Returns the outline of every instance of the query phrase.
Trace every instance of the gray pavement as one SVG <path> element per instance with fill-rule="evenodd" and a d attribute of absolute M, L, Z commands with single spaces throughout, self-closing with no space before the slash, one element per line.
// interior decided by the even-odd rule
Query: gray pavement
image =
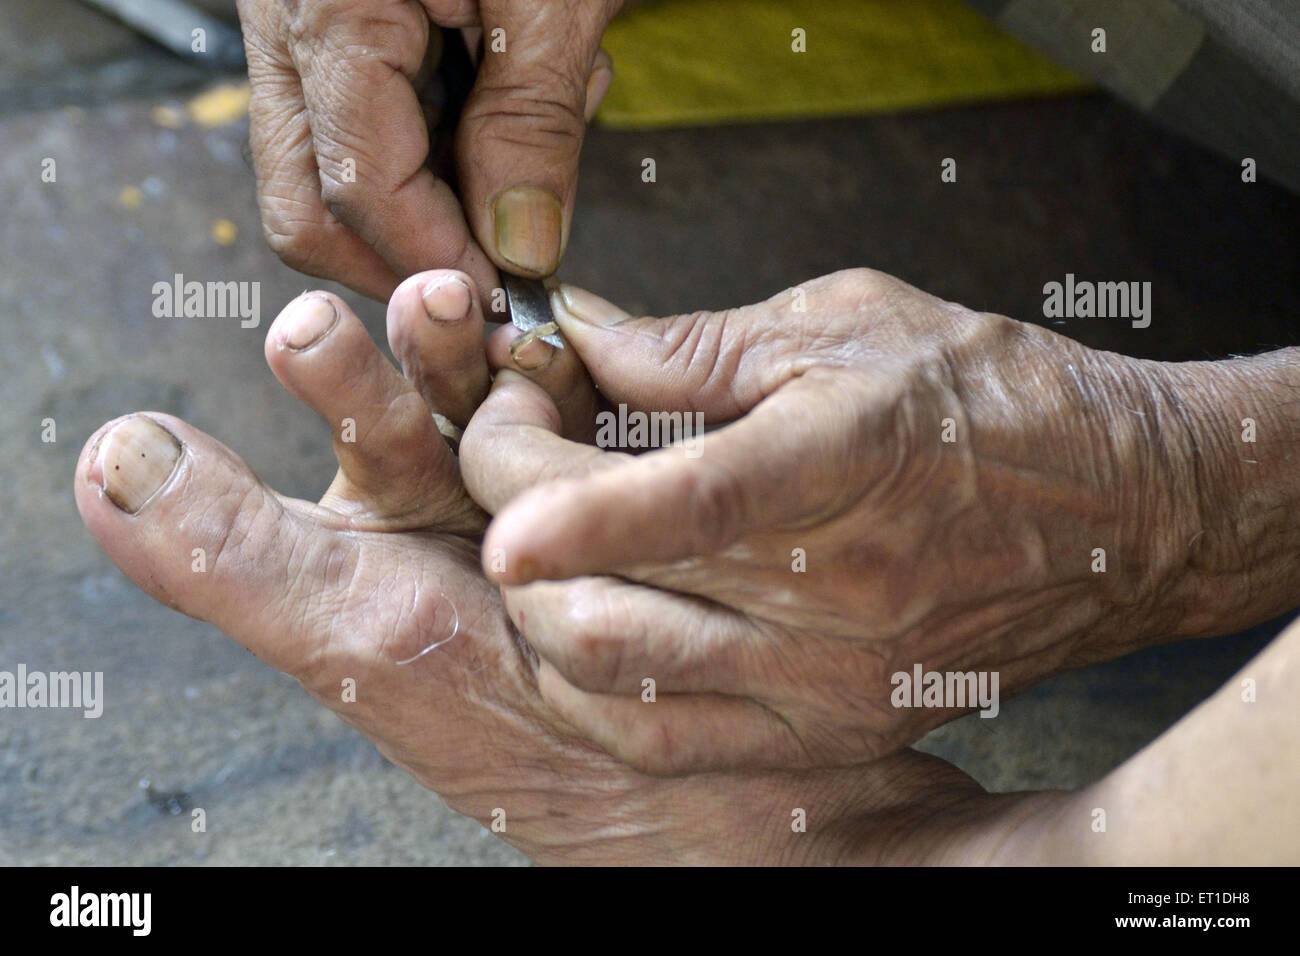
<path fill-rule="evenodd" d="M 168 611 L 136 590 L 98 550 L 78 520 L 70 489 L 77 451 L 98 423 L 129 410 L 156 409 L 179 415 L 231 445 L 273 486 L 294 496 L 317 497 L 334 473 L 327 434 L 319 422 L 278 387 L 262 360 L 262 334 L 282 303 L 316 282 L 282 267 L 261 241 L 246 148 L 247 126 L 161 128 L 150 117 L 156 105 L 184 105 L 183 75 L 138 69 L 115 96 L 88 95 L 72 110 L 52 87 L 60 73 L 162 56 L 101 19 L 87 37 L 83 10 L 66 0 L 36 5 L 0 0 L 0 196 L 0 501 L 0 669 L 104 670 L 105 716 L 90 721 L 71 711 L 0 711 L 0 863 L 190 864 L 520 863 L 523 859 L 388 765 L 364 739 L 209 626 Z M 1086 96 L 896 116 L 649 133 L 593 132 L 584 158 L 582 191 L 564 276 L 634 310 L 655 313 L 742 304 L 835 268 L 870 264 L 947 298 L 1032 321 L 1041 314 L 1041 284 L 1070 272 L 1154 281 L 1156 317 L 1150 330 L 1079 319 L 1055 329 L 1098 347 L 1165 359 L 1209 358 L 1297 342 L 1300 201 L 1265 183 L 1243 186 L 1233 166 L 1150 126 L 1143 118 L 1102 97 Z M 967 717 L 929 736 L 922 747 L 951 758 L 993 789 L 1075 786 L 1093 779 L 1140 748 L 1233 673 L 1272 633 L 1265 627 L 1247 636 L 1175 645 L 1059 677 L 1010 702 L 996 722 Z M 261 281 L 262 326 L 243 330 L 235 320 L 155 319 L 151 285 L 178 272 L 195 279 Z M 382 342 L 383 307 L 344 292 Z M 959 156 L 959 183 L 940 184 L 939 160 Z M 237 227 L 233 244 L 217 243 L 212 224 L 223 218 Z M 640 160 L 656 158 L 658 183 L 640 183 Z M 190 833 L 189 809 L 207 812 L 208 833 Z M 43 158 L 57 160 L 57 183 L 40 181 Z M 41 422 L 56 421 L 57 442 L 41 442 Z"/>

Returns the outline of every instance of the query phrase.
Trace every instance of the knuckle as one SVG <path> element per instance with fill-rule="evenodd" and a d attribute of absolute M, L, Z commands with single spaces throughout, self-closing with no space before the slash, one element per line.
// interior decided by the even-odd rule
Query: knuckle
<path fill-rule="evenodd" d="M 354 15 L 347 0 L 310 0 L 303 2 L 287 3 L 282 0 L 284 32 L 291 43 L 303 45 L 314 45 L 329 26 Z"/>
<path fill-rule="evenodd" d="M 812 300 L 810 307 L 820 310 L 826 310 L 835 315 L 853 316 L 866 311 L 877 312 L 882 304 L 901 284 L 888 274 L 864 267 L 855 267 L 830 274 L 806 284 Z"/>
<path fill-rule="evenodd" d="M 664 721 L 651 718 L 637 721 L 621 738 L 616 746 L 615 757 L 639 772 L 650 776 L 665 777 L 677 776 L 690 770 L 684 748 L 680 746 L 670 724 Z"/>
<path fill-rule="evenodd" d="M 345 217 L 356 208 L 359 203 L 358 190 L 357 184 L 343 182 L 341 178 L 326 171 L 322 163 L 320 179 L 322 201 L 340 218 Z"/>
<path fill-rule="evenodd" d="M 684 470 L 674 479 L 680 486 L 677 490 L 679 500 L 687 502 L 685 513 L 688 525 L 684 530 L 699 553 L 708 553 L 721 549 L 734 542 L 740 536 L 746 511 L 744 482 L 725 466 L 709 460 L 705 457 L 696 462 L 697 467 Z"/>
<path fill-rule="evenodd" d="M 481 151 L 483 142 L 564 153 L 576 158 L 585 128 L 582 104 L 585 100 L 585 83 L 578 88 L 567 75 L 554 72 L 554 80 L 544 85 L 537 83 L 525 85 L 497 84 L 478 89 L 466 112 L 466 121 L 474 131 L 475 151 Z"/>
<path fill-rule="evenodd" d="M 844 275 L 849 284 L 863 291 L 867 291 L 881 288 L 889 278 L 886 274 L 867 267 L 856 267 L 844 271 Z"/>
<path fill-rule="evenodd" d="M 887 289 L 891 281 L 891 277 L 884 273 L 867 267 L 856 267 L 845 270 L 830 277 L 839 280 L 834 283 L 833 288 L 843 288 L 850 294 L 871 296 Z"/>
<path fill-rule="evenodd" d="M 566 603 L 562 618 L 564 652 L 559 667 L 572 684 L 580 689 L 597 692 L 616 687 L 622 668 L 624 643 L 616 636 L 615 619 L 609 605 L 608 589 L 597 582 L 582 581 L 566 587 Z"/>
<path fill-rule="evenodd" d="M 284 219 L 277 215 L 263 213 L 263 233 L 269 248 L 287 265 L 299 271 L 311 273 L 313 265 L 327 241 L 327 228 L 320 224 L 298 220 Z"/>

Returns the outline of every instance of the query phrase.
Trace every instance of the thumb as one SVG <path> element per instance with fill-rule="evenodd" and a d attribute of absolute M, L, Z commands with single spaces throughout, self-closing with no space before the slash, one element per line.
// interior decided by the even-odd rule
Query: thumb
<path fill-rule="evenodd" d="M 799 344 L 803 316 L 790 313 L 788 296 L 780 294 L 762 303 L 718 312 L 701 311 L 664 318 L 635 317 L 590 292 L 563 283 L 552 295 L 552 309 L 560 327 L 603 395 L 612 402 L 647 411 L 702 412 L 710 422 L 728 421 L 744 414 L 786 382 L 802 372 L 808 362 Z"/>
<path fill-rule="evenodd" d="M 501 269 L 529 276 L 547 276 L 556 271 L 566 245 L 575 197 L 579 156 L 586 129 L 587 98 L 602 35 L 610 14 L 609 3 L 529 3 L 483 3 L 483 50 L 476 81 L 463 112 L 457 139 L 458 166 L 466 211 L 478 241 Z"/>

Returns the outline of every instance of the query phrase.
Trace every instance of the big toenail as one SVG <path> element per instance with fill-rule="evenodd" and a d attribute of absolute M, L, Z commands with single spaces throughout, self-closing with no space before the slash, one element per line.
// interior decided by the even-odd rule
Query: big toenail
<path fill-rule="evenodd" d="M 326 296 L 313 295 L 302 298 L 295 308 L 292 322 L 284 337 L 285 348 L 296 351 L 302 351 L 318 343 L 334 326 L 338 319 L 338 312 L 332 300 Z"/>
<path fill-rule="evenodd" d="M 465 282 L 454 276 L 448 276 L 431 281 L 423 290 L 422 299 L 427 315 L 432 319 L 443 321 L 459 321 L 468 317 L 472 304 L 471 291 Z"/>
<path fill-rule="evenodd" d="M 129 514 L 137 514 L 167 481 L 175 470 L 182 453 L 182 446 L 176 437 L 149 418 L 137 415 L 124 420 L 102 438 L 92 473 L 97 473 L 105 495 L 120 509 Z"/>

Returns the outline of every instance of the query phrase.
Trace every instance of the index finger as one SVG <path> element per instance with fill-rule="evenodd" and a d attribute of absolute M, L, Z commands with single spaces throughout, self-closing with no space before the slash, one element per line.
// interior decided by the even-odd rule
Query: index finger
<path fill-rule="evenodd" d="M 551 441 L 515 446 L 516 461 L 507 476 L 536 475 L 533 486 L 521 484 L 486 508 L 497 514 L 484 541 L 484 554 L 509 555 L 509 563 L 484 562 L 488 577 L 507 586 L 593 574 L 615 574 L 648 564 L 714 554 L 755 531 L 791 526 L 824 507 L 834 488 L 809 478 L 824 464 L 831 474 L 850 473 L 853 429 L 812 428 L 812 419 L 847 414 L 834 408 L 811 373 L 781 388 L 742 418 L 704 437 L 682 427 L 679 443 L 630 458 L 605 457 L 616 465 L 593 469 L 588 458 L 580 467 L 564 467 L 563 456 L 578 454 Z M 667 445 L 661 424 L 658 442 Z"/>

